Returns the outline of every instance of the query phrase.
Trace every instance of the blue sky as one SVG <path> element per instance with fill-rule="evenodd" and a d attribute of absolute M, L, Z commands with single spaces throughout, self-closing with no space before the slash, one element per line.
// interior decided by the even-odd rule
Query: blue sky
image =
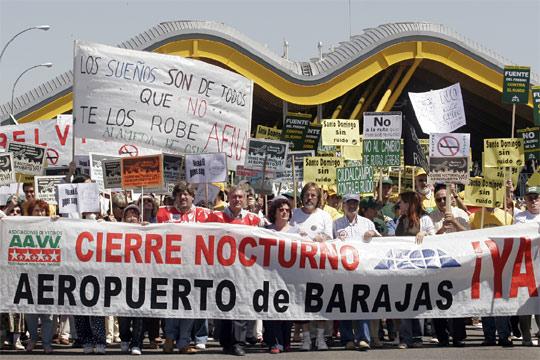
<path fill-rule="evenodd" d="M 351 0 L 349 24 L 349 0 L 301 1 L 297 0 L 279 1 L 204 1 L 130 1 L 74 0 L 70 1 L 0 0 L 0 48 L 17 32 L 30 26 L 45 24 L 51 25 L 51 31 L 33 30 L 22 35 L 9 46 L 0 64 L 0 104 L 10 101 L 13 83 L 19 74 L 30 66 L 51 61 L 54 67 L 35 69 L 25 75 L 17 85 L 15 97 L 72 68 L 73 41 L 77 39 L 116 45 L 163 21 L 176 20 L 211 20 L 224 22 L 281 55 L 284 38 L 290 43 L 289 58 L 296 60 L 306 60 L 317 55 L 317 42 L 322 41 L 325 52 L 332 46 L 348 39 L 349 33 L 358 34 L 364 29 L 391 22 L 420 21 L 444 24 L 467 37 L 491 49 L 516 64 L 531 66 L 533 72 L 540 73 L 540 0 L 489 1 L 485 0 L 456 1 L 444 0 L 419 1 Z"/>

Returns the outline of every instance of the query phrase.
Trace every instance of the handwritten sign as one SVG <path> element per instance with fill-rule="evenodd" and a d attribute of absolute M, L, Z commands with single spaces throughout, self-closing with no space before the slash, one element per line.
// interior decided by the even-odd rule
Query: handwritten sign
<path fill-rule="evenodd" d="M 186 181 L 195 184 L 221 182 L 226 182 L 228 173 L 227 168 L 226 155 L 223 153 L 213 153 L 211 154 L 188 154 L 185 159 Z"/>
<path fill-rule="evenodd" d="M 336 168 L 344 167 L 344 159 L 340 158 L 324 157 L 304 157 L 304 182 L 315 182 L 320 185 L 326 184 L 330 185 L 336 183 Z"/>
<path fill-rule="evenodd" d="M 369 166 L 356 166 L 352 167 L 336 168 L 337 188 L 338 195 L 354 194 L 371 193 L 373 190 L 373 167 Z"/>
<path fill-rule="evenodd" d="M 356 146 L 359 145 L 359 141 L 360 133 L 358 120 L 329 119 L 325 120 L 322 120 L 322 144 L 326 146 L 331 145 L 337 146 L 348 145 Z"/>
<path fill-rule="evenodd" d="M 13 157 L 11 153 L 0 153 L 0 185 L 5 185 L 15 183 L 15 172 L 13 168 Z"/>
<path fill-rule="evenodd" d="M 144 51 L 136 51 L 77 41 L 75 45 L 74 71 L 74 98 L 75 136 L 135 144 L 174 153 L 198 153 L 225 152 L 231 165 L 244 164 L 251 123 L 253 82 L 235 73 L 201 61 Z"/>
<path fill-rule="evenodd" d="M 101 212 L 99 188 L 97 183 L 67 183 L 67 184 L 58 184 L 58 206 L 60 214 L 82 214 L 88 212 Z"/>
<path fill-rule="evenodd" d="M 7 147 L 7 152 L 11 152 L 13 156 L 13 168 L 16 173 L 28 175 L 39 175 L 43 174 L 43 170 L 46 162 L 46 148 L 42 146 L 34 145 L 28 143 L 8 142 Z"/>
<path fill-rule="evenodd" d="M 402 127 L 402 112 L 364 112 L 363 117 L 363 139 L 401 139 Z"/>
<path fill-rule="evenodd" d="M 469 184 L 465 186 L 465 192 L 464 203 L 469 206 L 488 207 L 500 207 L 502 204 L 505 191 L 504 183 L 503 179 L 493 180 L 489 180 L 478 177 L 471 178 Z"/>
<path fill-rule="evenodd" d="M 250 169 L 261 170 L 264 168 L 276 171 L 281 170 L 285 167 L 285 165 L 288 148 L 289 143 L 280 141 L 256 139 L 248 139 L 248 152 L 246 159 L 245 167 Z"/>
<path fill-rule="evenodd" d="M 502 99 L 503 103 L 527 103 L 529 95 L 530 67 L 520 66 L 505 66 L 503 74 L 503 90 Z"/>
<path fill-rule="evenodd" d="M 64 176 L 36 176 L 34 179 L 34 185 L 35 195 L 36 199 L 40 199 L 45 201 L 51 205 L 57 205 L 57 185 L 63 182 L 65 178 Z"/>
<path fill-rule="evenodd" d="M 281 133 L 282 133 L 281 129 L 274 128 L 261 125 L 258 125 L 257 128 L 256 135 L 255 137 L 259 139 L 281 140 Z"/>
<path fill-rule="evenodd" d="M 152 155 L 136 157 L 125 157 L 121 158 L 121 166 L 122 186 L 124 189 L 145 188 L 163 188 L 163 163 L 162 154 L 158 155 Z"/>
<path fill-rule="evenodd" d="M 459 83 L 453 85 L 439 90 L 434 90 L 422 93 L 408 93 L 418 121 L 424 133 L 428 134 L 435 133 L 448 133 L 453 131 L 466 124 L 465 114 L 463 105 L 461 89 Z"/>
<path fill-rule="evenodd" d="M 524 165 L 524 156 L 523 139 L 511 138 L 499 138 L 497 139 L 484 139 L 484 153 L 485 167 L 520 167 Z"/>

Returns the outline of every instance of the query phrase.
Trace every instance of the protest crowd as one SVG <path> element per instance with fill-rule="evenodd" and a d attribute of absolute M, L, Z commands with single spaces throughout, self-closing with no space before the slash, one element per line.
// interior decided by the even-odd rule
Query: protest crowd
<path fill-rule="evenodd" d="M 45 353 L 52 353 L 54 343 L 84 348 L 84 353 L 105 354 L 108 344 L 119 343 L 122 352 L 141 355 L 144 337 L 148 336 L 148 346 L 155 349 L 162 348 L 165 353 L 172 353 L 176 347 L 181 354 L 193 354 L 205 350 L 209 335 L 219 341 L 225 353 L 244 356 L 246 345 L 265 344 L 273 354 L 293 350 L 327 350 L 330 346 L 363 351 L 394 345 L 401 349 L 422 347 L 424 341 L 441 346 L 466 346 L 466 324 L 482 327 L 485 338 L 483 346 L 513 346 L 513 339 L 520 338 L 522 346 L 533 346 L 533 338 L 540 334 L 531 334 L 531 316 L 436 319 L 398 319 L 323 321 L 260 321 L 169 318 L 79 316 L 9 313 L 1 316 L 2 348 L 33 352 L 40 338 Z M 453 185 L 448 187 L 441 183 L 431 186 L 427 184 L 425 171 L 418 170 L 415 178 L 417 191 L 393 192 L 395 182 L 389 177 L 381 178 L 380 195 L 361 197 L 354 193 L 338 196 L 335 186 L 320 186 L 314 182 L 305 183 L 295 205 L 291 193 L 275 196 L 258 195 L 247 182 L 227 188 L 222 184 L 218 195 L 213 203 L 200 202 L 195 205 L 195 187 L 183 180 L 175 185 L 171 196 L 142 195 L 136 200 L 126 196 L 128 192 L 112 193 L 110 212 L 93 212 L 80 214 L 85 221 L 96 221 L 138 223 L 229 223 L 268 228 L 279 232 L 298 233 L 307 241 L 322 242 L 331 240 L 371 242 L 374 237 L 389 236 L 414 236 L 418 244 L 428 235 L 465 231 L 479 227 L 479 211 L 472 212 L 463 204 L 462 193 Z M 505 213 L 509 220 L 515 223 L 540 220 L 540 187 L 528 187 L 523 203 L 513 199 L 512 184 L 510 180 L 507 184 L 507 209 L 485 208 L 484 227 L 505 225 Z M 57 207 L 35 197 L 33 183 L 24 183 L 20 196 L 12 195 L 3 207 L 2 216 L 47 216 L 58 218 Z M 68 174 L 65 178 L 74 183 L 91 182 L 90 177 Z M 447 198 L 451 199 L 451 213 L 447 211 Z M 299 348 L 294 349 L 291 342 L 300 342 Z M 536 324 L 540 323 L 540 315 L 535 315 Z"/>
<path fill-rule="evenodd" d="M 535 161 L 525 161 L 522 139 L 485 139 L 482 173 L 472 171 L 470 134 L 453 132 L 466 124 L 459 84 L 422 94 L 409 94 L 413 104 L 443 103 L 421 111 L 415 108 L 420 126 L 430 138 L 421 143 L 411 125 L 402 122 L 402 112 L 365 112 L 362 119 L 317 119 L 313 123 L 303 117 L 285 116 L 280 138 L 266 138 L 251 130 L 253 83 L 239 74 L 195 60 L 79 42 L 75 43 L 73 118 L 46 120 L 0 128 L 6 151 L 0 154 L 0 183 L 5 201 L 0 212 L 2 291 L 0 331 L 0 349 L 50 353 L 67 346 L 82 348 L 85 354 L 104 354 L 109 350 L 140 356 L 148 347 L 168 353 L 195 354 L 206 350 L 209 339 L 218 340 L 224 354 L 244 356 L 251 346 L 266 346 L 271 354 L 293 351 L 320 351 L 336 348 L 364 351 L 386 347 L 405 349 L 427 346 L 467 346 L 466 325 L 483 329 L 483 346 L 538 346 L 540 320 L 537 282 L 533 269 L 537 265 L 538 232 L 532 234 L 525 224 L 540 222 L 540 183 Z M 290 304 L 287 291 L 276 291 L 272 310 L 257 319 L 257 307 L 231 310 L 220 295 L 197 308 L 186 294 L 192 280 L 195 287 L 221 280 L 216 288 L 243 289 L 259 282 L 293 288 Z M 55 147 L 63 163 L 62 173 L 50 174 L 46 151 Z M 391 257 L 361 268 L 359 258 L 374 249 Z M 114 141 L 124 150 L 133 144 L 154 150 L 150 153 L 132 155 L 106 147 Z M 508 226 L 529 231 L 501 237 L 488 233 L 484 229 Z M 473 233 L 475 237 L 453 255 L 449 238 L 464 241 Z M 184 316 L 194 309 L 217 315 L 215 319 Z M 124 74 L 111 74 L 105 64 L 125 64 Z M 175 272 L 200 275 L 205 279 L 173 279 Z M 162 105 L 142 100 L 149 93 L 162 95 Z M 321 308 L 323 289 L 332 299 L 324 312 Z M 524 165 L 531 169 L 525 182 L 517 179 Z M 138 300 L 133 299 L 135 275 L 139 276 Z M 198 250 L 181 259 L 178 254 L 193 248 L 195 241 Z M 353 282 L 353 301 L 342 300 Z M 164 296 L 169 276 L 176 287 Z M 143 67 L 129 74 L 127 68 L 135 63 Z M 284 248 L 299 256 L 284 259 Z M 162 298 L 172 299 L 173 306 L 157 301 Z M 89 297 L 89 282 L 97 295 Z M 240 234 L 242 243 L 236 244 L 234 234 Z M 104 274 L 112 269 L 127 274 Z M 70 313 L 52 313 L 62 307 Z M 372 279 L 361 278 L 380 270 Z M 316 301 L 297 300 L 305 295 Z M 181 102 L 188 110 L 173 107 Z M 442 317 L 424 318 L 434 312 Z M 268 279 L 254 278 L 264 272 Z M 58 284 L 58 293 L 49 290 Z M 478 301 L 468 308 L 471 298 Z"/>

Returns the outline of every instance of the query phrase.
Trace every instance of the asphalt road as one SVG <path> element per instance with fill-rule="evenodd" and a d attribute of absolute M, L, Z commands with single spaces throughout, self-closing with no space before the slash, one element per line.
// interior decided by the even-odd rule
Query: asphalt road
<path fill-rule="evenodd" d="M 405 357 L 411 359 L 418 360 L 449 359 L 453 360 L 464 359 L 516 360 L 535 359 L 540 359 L 540 346 L 530 347 L 522 347 L 520 340 L 514 340 L 514 348 L 490 347 L 484 347 L 480 345 L 483 339 L 481 329 L 469 327 L 467 333 L 466 348 L 441 348 L 435 345 L 427 344 L 422 349 L 409 349 L 401 350 L 387 344 L 381 349 L 374 349 L 366 352 L 350 351 L 345 350 L 341 347 L 331 347 L 330 351 L 312 352 L 304 352 L 298 351 L 300 343 L 293 343 L 293 351 L 276 355 L 269 354 L 266 348 L 261 346 L 248 347 L 246 359 L 274 359 L 278 358 L 294 360 L 299 359 L 319 360 L 337 359 L 341 360 L 354 359 L 384 359 L 401 360 Z M 21 351 L 0 351 L 1 360 L 12 360 L 35 359 L 37 355 L 41 359 L 51 359 L 60 357 L 62 360 L 79 359 L 83 356 L 82 349 L 73 349 L 68 346 L 55 345 L 53 355 L 44 355 L 39 348 L 31 354 Z M 191 357 L 198 359 L 233 359 L 233 356 L 221 354 L 221 349 L 217 343 L 210 341 L 207 350 L 194 355 L 164 355 L 161 350 L 143 349 L 143 356 L 166 360 L 180 356 L 184 358 Z M 106 357 L 114 356 L 114 359 L 133 359 L 133 356 L 121 354 L 118 343 L 108 347 Z"/>

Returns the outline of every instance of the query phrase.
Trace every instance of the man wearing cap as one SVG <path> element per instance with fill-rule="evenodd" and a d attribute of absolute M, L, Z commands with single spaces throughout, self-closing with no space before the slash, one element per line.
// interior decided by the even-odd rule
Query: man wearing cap
<path fill-rule="evenodd" d="M 537 223 L 540 222 L 540 187 L 533 186 L 535 187 L 528 187 L 525 194 L 525 202 L 526 210 L 515 215 L 514 224 L 533 222 Z M 523 338 L 522 343 L 525 346 L 532 346 L 531 323 L 532 315 L 521 315 L 519 318 L 519 323 Z M 535 318 L 538 326 L 540 319 L 540 314 L 536 314 Z"/>
<path fill-rule="evenodd" d="M 427 181 L 427 174 L 423 168 L 418 168 L 415 173 L 415 184 L 416 192 L 420 195 L 422 200 L 422 204 L 425 210 L 429 213 L 434 210 L 436 206 L 433 193 L 430 186 Z"/>
<path fill-rule="evenodd" d="M 343 208 L 345 215 L 333 222 L 333 230 L 334 238 L 344 241 L 360 241 L 369 242 L 373 236 L 380 236 L 375 227 L 375 224 L 370 220 L 358 215 L 358 210 L 360 199 L 358 195 L 354 194 L 348 194 L 343 197 Z M 347 350 L 354 350 L 357 346 L 359 350 L 364 351 L 369 349 L 370 337 L 369 326 L 370 320 L 344 320 L 339 322 L 341 336 L 341 340 Z M 356 323 L 356 332 L 353 336 L 353 321 Z"/>
<path fill-rule="evenodd" d="M 380 207 L 380 203 L 377 202 L 373 197 L 369 196 L 369 197 L 364 198 L 359 202 L 360 208 L 360 212 L 361 216 L 373 222 L 377 231 L 381 234 L 386 235 L 388 231 L 388 229 L 385 222 L 376 216 L 379 214 Z"/>
<path fill-rule="evenodd" d="M 378 199 L 381 201 L 381 212 L 383 216 L 392 219 L 395 217 L 394 209 L 395 205 L 395 202 L 391 201 L 393 182 L 389 177 L 383 177 L 382 182 L 382 192 Z"/>

